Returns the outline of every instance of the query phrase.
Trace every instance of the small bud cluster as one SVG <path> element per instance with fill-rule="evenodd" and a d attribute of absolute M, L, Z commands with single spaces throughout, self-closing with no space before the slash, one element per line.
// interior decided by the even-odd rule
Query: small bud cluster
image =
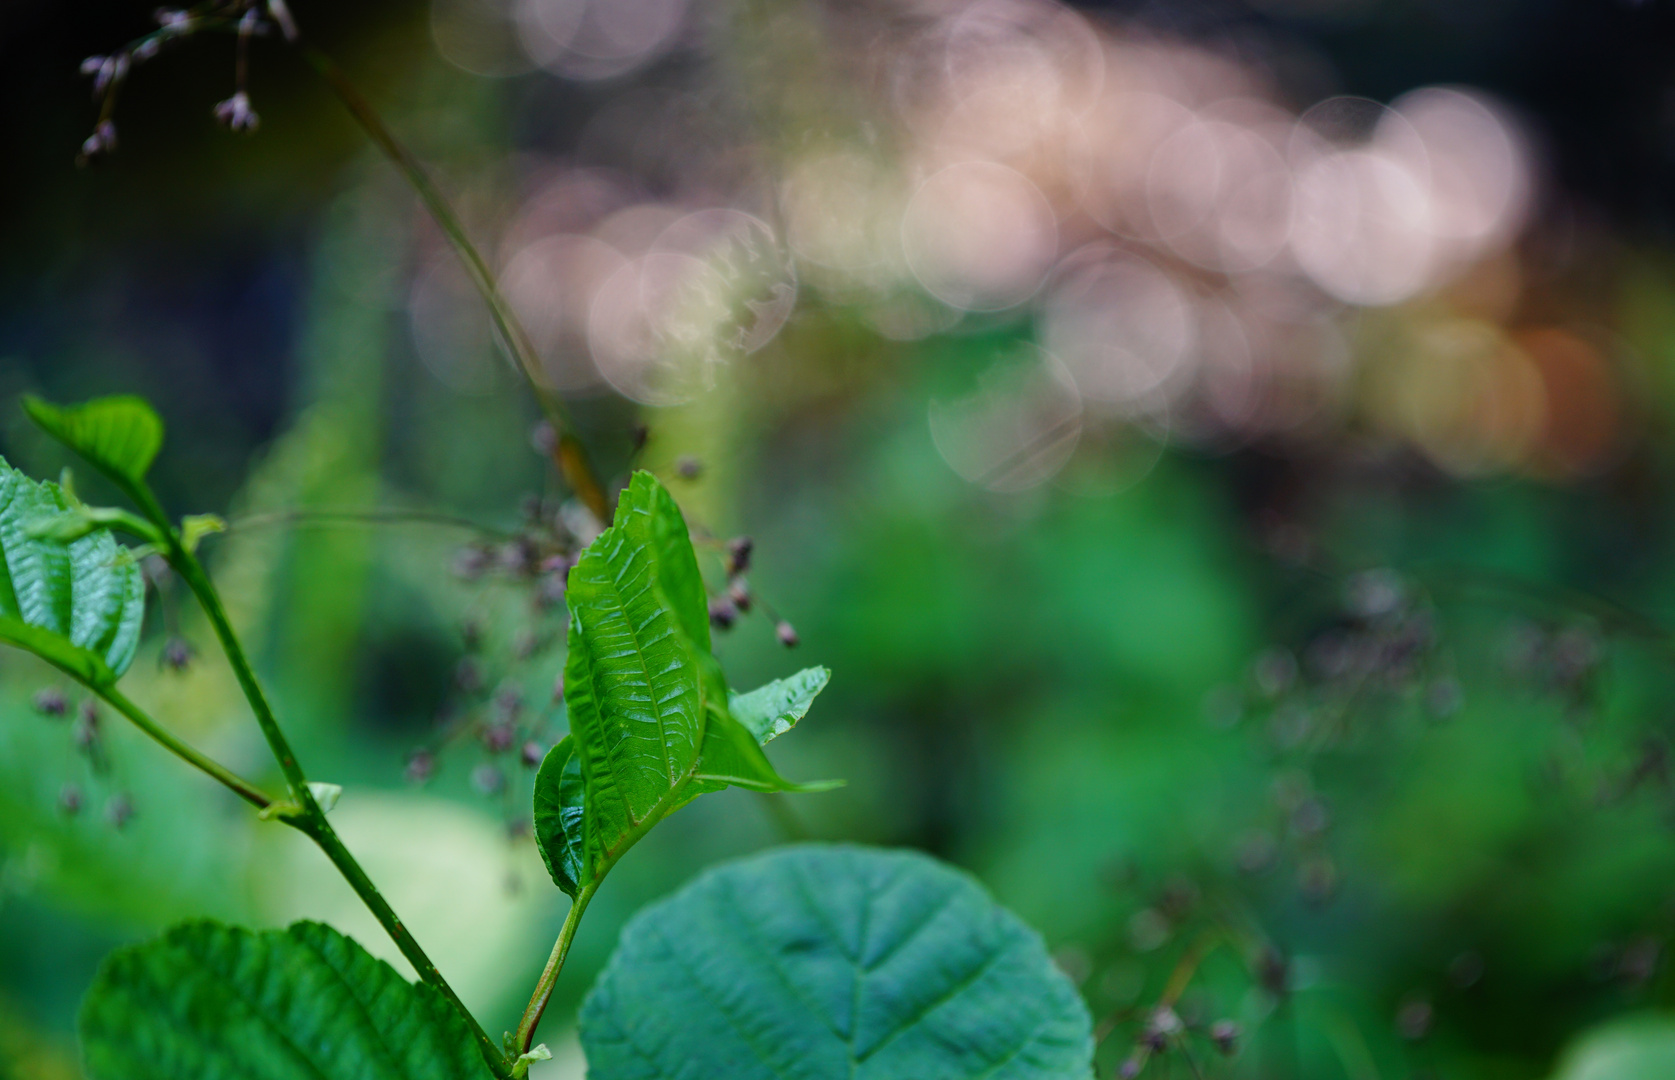
<path fill-rule="evenodd" d="M 78 817 L 87 804 L 86 787 L 109 789 L 104 806 L 104 821 L 113 828 L 122 829 L 136 813 L 131 796 L 119 789 L 111 789 L 112 768 L 100 710 L 94 699 L 87 697 L 74 706 L 64 690 L 57 686 L 48 686 L 37 691 L 31 700 L 35 711 L 49 720 L 57 722 L 75 718 L 70 726 L 71 738 L 79 757 L 84 761 L 87 774 L 85 782 L 67 781 L 60 786 L 56 807 L 64 817 Z"/>
<path fill-rule="evenodd" d="M 92 80 L 92 97 L 102 105 L 93 132 L 82 144 L 79 160 L 85 164 L 117 150 L 117 135 L 113 117 L 118 97 L 133 67 L 156 58 L 167 45 L 205 30 L 232 28 L 236 31 L 235 93 L 215 105 L 211 113 L 220 124 L 233 132 L 250 133 L 258 129 L 261 120 L 252 106 L 247 87 L 249 43 L 252 38 L 267 35 L 276 29 L 287 44 L 300 42 L 300 31 L 285 0 L 214 0 L 191 10 L 160 8 L 154 12 L 156 28 L 113 53 L 87 57 L 80 66 L 81 73 Z"/>

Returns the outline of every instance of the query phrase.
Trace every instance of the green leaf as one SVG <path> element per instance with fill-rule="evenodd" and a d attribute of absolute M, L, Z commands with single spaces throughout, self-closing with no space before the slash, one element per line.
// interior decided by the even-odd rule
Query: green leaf
<path fill-rule="evenodd" d="M 916 853 L 811 845 L 772 852 L 711 870 L 673 896 L 644 910 L 625 927 L 618 949 L 583 1005 L 580 1021 L 590 1080 L 685 1080 L 694 1076 L 738 1080 L 1090 1080 L 1093 1045 L 1090 1018 L 1073 985 L 1052 965 L 1040 937 L 999 906 L 969 877 Z"/>
<path fill-rule="evenodd" d="M 92 1080 L 490 1080 L 492 1075 L 463 1019 L 430 986 L 409 984 L 395 970 L 350 939 L 319 923 L 296 923 L 287 930 L 255 933 L 205 921 L 178 926 L 159 939 L 115 952 L 106 960 L 82 1007 L 79 1024 L 86 1069 Z"/>
<path fill-rule="evenodd" d="M 705 712 L 695 644 L 685 625 L 693 616 L 692 588 L 702 593 L 689 540 L 683 556 L 672 535 L 686 531 L 673 502 L 650 475 L 641 472 L 621 495 L 614 523 L 589 546 L 570 573 L 567 594 L 572 617 L 565 677 L 565 702 L 586 791 L 586 847 L 591 861 L 611 858 L 638 827 L 667 811 L 674 791 L 693 770 L 703 738 Z M 683 593 L 677 605 L 665 592 L 665 582 Z M 654 531 L 654 517 L 665 518 Z M 681 565 L 690 558 L 690 573 Z"/>
<path fill-rule="evenodd" d="M 571 896 L 601 875 L 656 822 L 698 795 L 734 784 L 763 791 L 818 790 L 827 785 L 795 785 L 778 775 L 761 750 L 758 734 L 732 717 L 724 674 L 710 651 L 708 611 L 703 584 L 685 521 L 671 495 L 648 473 L 637 473 L 620 497 L 613 525 L 588 546 L 571 572 L 566 596 L 572 612 L 564 688 L 571 735 L 550 752 L 537 777 L 534 814 L 538 839 L 554 882 Z M 762 727 L 777 734 L 800 716 L 818 688 L 805 685 L 749 699 Z"/>
<path fill-rule="evenodd" d="M 565 736 L 545 756 L 535 782 L 533 822 L 538 846 L 552 878 L 562 891 L 574 898 L 588 877 L 584 843 L 584 791 L 579 760 L 571 736 Z"/>
<path fill-rule="evenodd" d="M 1648 1015 L 1610 1022 L 1587 1032 L 1566 1051 L 1555 1074 L 1555 1080 L 1662 1080 L 1675 1075 L 1675 1022 L 1664 1016 Z"/>
<path fill-rule="evenodd" d="M 136 396 L 122 395 L 95 399 L 79 405 L 57 406 L 33 396 L 24 397 L 24 408 L 36 423 L 54 437 L 75 451 L 125 489 L 131 489 L 140 485 L 161 447 L 164 428 L 159 417 L 145 400 Z"/>
<path fill-rule="evenodd" d="M 729 694 L 729 710 L 732 716 L 752 732 L 760 743 L 764 744 L 787 731 L 806 715 L 814 700 L 829 682 L 831 671 L 824 667 L 812 667 L 744 694 L 734 693 Z"/>
<path fill-rule="evenodd" d="M 144 612 L 144 585 L 137 563 L 106 529 L 98 528 L 68 540 L 41 524 L 60 521 L 72 506 L 56 483 L 32 481 L 0 459 L 0 640 L 32 652 L 77 677 L 96 684 L 109 684 L 127 669 L 137 648 Z"/>

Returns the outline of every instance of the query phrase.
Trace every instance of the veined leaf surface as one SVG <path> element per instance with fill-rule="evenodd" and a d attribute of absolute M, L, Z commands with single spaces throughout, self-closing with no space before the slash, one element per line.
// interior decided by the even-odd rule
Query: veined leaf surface
<path fill-rule="evenodd" d="M 116 952 L 106 960 L 82 1007 L 79 1025 L 86 1067 L 92 1080 L 491 1080 L 492 1075 L 463 1019 L 430 986 L 408 984 L 395 970 L 350 939 L 319 923 L 298 923 L 284 931 L 251 932 L 205 921 L 176 927 L 159 939 Z"/>
<path fill-rule="evenodd" d="M 163 439 L 163 424 L 148 402 L 136 396 L 119 395 L 95 399 L 74 406 L 56 406 L 32 395 L 24 399 L 24 408 L 36 423 L 125 488 L 131 488 L 140 484 L 161 447 Z"/>
<path fill-rule="evenodd" d="M 734 693 L 729 694 L 729 710 L 734 718 L 752 732 L 760 743 L 764 744 L 788 730 L 806 715 L 814 700 L 829 682 L 831 671 L 824 667 L 811 667 L 786 678 L 777 680 L 744 694 Z"/>
<path fill-rule="evenodd" d="M 581 1034 L 592 1080 L 685 1080 L 696 1077 L 754 1080 L 1087 1080 L 1093 1075 L 1091 1020 L 1075 988 L 1053 965 L 1039 936 L 1000 907 L 969 877 L 919 854 L 811 844 L 772 852 L 711 870 L 667 900 L 642 910 L 625 928 L 616 952 L 582 1007 Z"/>
<path fill-rule="evenodd" d="M 144 612 L 144 586 L 138 565 L 107 529 L 96 528 L 69 542 L 40 532 L 39 524 L 65 513 L 71 505 L 57 484 L 32 481 L 0 459 L 0 639 L 36 654 L 79 677 L 95 683 L 111 682 L 128 668 L 137 649 Z"/>

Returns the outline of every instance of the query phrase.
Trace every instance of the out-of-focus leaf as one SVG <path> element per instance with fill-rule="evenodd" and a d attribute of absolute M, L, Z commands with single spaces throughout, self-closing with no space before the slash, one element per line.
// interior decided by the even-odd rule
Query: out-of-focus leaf
<path fill-rule="evenodd" d="M 812 845 L 772 852 L 711 870 L 670 898 L 643 911 L 625 928 L 617 951 L 583 1006 L 580 1031 L 593 1080 L 672 1080 L 689 1077 L 765 1080 L 792 1076 L 898 1080 L 1086 1080 L 1091 1077 L 1093 1044 L 1089 1014 L 1069 980 L 1054 967 L 1039 936 L 995 903 L 970 877 L 913 853 Z"/>
<path fill-rule="evenodd" d="M 137 647 L 144 613 L 144 586 L 140 571 L 129 552 L 105 529 L 96 529 L 67 542 L 36 525 L 59 518 L 70 506 L 58 485 L 30 480 L 0 460 L 0 639 L 36 654 L 77 677 L 98 684 L 111 682 L 128 668 Z"/>
<path fill-rule="evenodd" d="M 762 745 L 787 731 L 806 715 L 814 700 L 830 681 L 830 670 L 824 667 L 811 667 L 783 679 L 776 680 L 747 693 L 730 693 L 728 705 L 733 718 L 745 726 Z"/>
<path fill-rule="evenodd" d="M 1664 1080 L 1675 1075 L 1675 1021 L 1663 1016 L 1652 1016 L 1610 1023 L 1584 1034 L 1563 1056 L 1553 1080 Z"/>
<path fill-rule="evenodd" d="M 78 405 L 56 406 L 32 395 L 24 398 L 24 408 L 36 423 L 129 491 L 140 485 L 162 445 L 163 425 L 157 414 L 144 399 L 129 394 L 95 399 Z"/>
<path fill-rule="evenodd" d="M 93 1080 L 447 1080 L 487 1080 L 492 1076 L 462 1018 L 431 987 L 406 983 L 389 965 L 370 956 L 354 941 L 319 923 L 297 923 L 285 931 L 252 932 L 208 922 L 194 922 L 175 928 L 158 940 L 118 951 L 107 960 L 84 1003 L 79 1025 L 87 1069 Z"/>

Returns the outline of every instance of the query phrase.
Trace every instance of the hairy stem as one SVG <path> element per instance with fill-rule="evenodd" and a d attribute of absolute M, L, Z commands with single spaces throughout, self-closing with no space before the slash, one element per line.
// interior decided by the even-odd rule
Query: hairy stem
<path fill-rule="evenodd" d="M 569 486 L 602 524 L 611 520 L 605 492 L 590 464 L 585 449 L 572 432 L 572 423 L 562 399 L 541 384 L 539 360 L 525 330 L 497 284 L 491 269 L 471 240 L 456 212 L 416 157 L 392 133 L 375 110 L 331 59 L 313 46 L 302 45 L 302 52 L 366 133 L 404 175 L 451 244 L 486 304 L 501 342 L 523 374 L 556 435 L 552 459 Z"/>
<path fill-rule="evenodd" d="M 268 808 L 275 801 L 260 789 L 182 741 L 143 711 L 114 686 L 97 686 L 90 683 L 83 684 L 155 741 L 184 761 L 223 784 L 259 810 Z"/>
<path fill-rule="evenodd" d="M 568 913 L 530 1001 L 520 1021 L 516 1036 L 516 1046 L 520 1054 L 528 1052 L 533 1042 L 534 1032 L 542 1017 L 565 961 L 581 918 L 599 886 L 601 878 L 590 882 L 579 890 Z"/>
<path fill-rule="evenodd" d="M 178 535 L 171 529 L 168 534 L 168 561 L 183 578 L 203 608 L 252 709 L 271 750 L 284 775 L 299 813 L 284 820 L 310 837 L 319 846 L 390 936 L 424 982 L 437 989 L 467 1022 L 491 1067 L 499 1076 L 508 1073 L 502 1053 L 459 998 L 331 827 L 310 791 L 304 774 L 227 616 L 217 590 L 199 560 L 180 543 Z"/>

